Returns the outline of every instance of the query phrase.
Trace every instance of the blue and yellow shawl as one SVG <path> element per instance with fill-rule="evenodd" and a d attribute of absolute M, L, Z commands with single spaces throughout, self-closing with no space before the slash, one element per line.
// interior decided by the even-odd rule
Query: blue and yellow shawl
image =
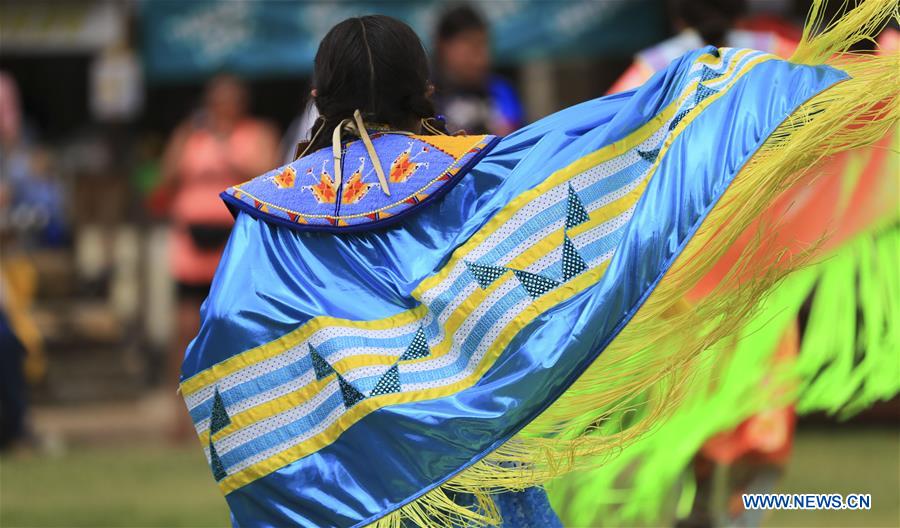
<path fill-rule="evenodd" d="M 687 310 L 680 300 L 748 223 L 815 158 L 844 145 L 875 140 L 883 129 L 873 125 L 845 128 L 845 123 L 893 96 L 884 65 L 870 61 L 840 69 L 791 63 L 754 50 L 707 47 L 681 57 L 639 89 L 583 103 L 543 119 L 507 137 L 374 135 L 373 142 L 389 179 L 390 196 L 377 185 L 370 158 L 359 141 L 344 145 L 344 178 L 335 189 L 331 149 L 315 152 L 222 194 L 236 215 L 235 226 L 203 309 L 201 330 L 186 352 L 181 389 L 216 481 L 226 497 L 236 524 L 251 526 L 386 526 L 499 522 L 490 494 L 539 485 L 576 467 L 600 460 L 662 419 L 689 387 L 691 365 L 699 353 L 731 332 L 783 270 L 739 275 L 742 284 Z M 453 499 L 458 492 L 475 494 L 472 507 Z"/>

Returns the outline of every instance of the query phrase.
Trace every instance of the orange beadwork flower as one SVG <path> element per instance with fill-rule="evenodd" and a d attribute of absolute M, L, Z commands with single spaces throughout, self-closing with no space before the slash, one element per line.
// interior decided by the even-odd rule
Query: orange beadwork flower
<path fill-rule="evenodd" d="M 374 184 L 362 182 L 362 174 L 358 171 L 353 173 L 349 179 L 344 184 L 342 195 L 342 203 L 351 204 L 359 202 L 368 192 Z"/>
<path fill-rule="evenodd" d="M 398 156 L 391 164 L 389 178 L 390 182 L 406 182 L 410 177 L 418 168 L 420 164 L 411 160 L 410 155 L 410 149 L 407 149 Z"/>
<path fill-rule="evenodd" d="M 318 203 L 335 203 L 336 199 L 336 192 L 334 186 L 334 182 L 331 176 L 325 168 L 324 162 L 323 164 L 318 183 L 314 185 L 306 186 L 313 194 Z M 313 170 L 309 169 L 306 173 L 313 175 Z"/>
<path fill-rule="evenodd" d="M 333 183 L 326 173 L 322 173 L 320 182 L 310 188 L 316 199 L 319 203 L 334 203 L 336 198 L 336 193 L 333 187 Z"/>
<path fill-rule="evenodd" d="M 273 180 L 277 187 L 283 189 L 287 188 L 291 188 L 295 185 L 296 173 L 292 167 L 288 166 L 280 173 L 273 178 Z"/>

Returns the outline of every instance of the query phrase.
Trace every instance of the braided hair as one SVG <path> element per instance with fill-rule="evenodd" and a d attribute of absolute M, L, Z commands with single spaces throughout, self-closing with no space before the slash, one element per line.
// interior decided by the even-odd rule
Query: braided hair
<path fill-rule="evenodd" d="M 344 20 L 332 28 L 322 40 L 316 55 L 313 82 L 316 92 L 315 103 L 320 115 L 313 125 L 311 136 L 315 138 L 309 147 L 311 151 L 327 146 L 330 140 L 330 131 L 344 119 L 352 117 L 354 110 L 359 109 L 367 122 L 381 124 L 397 130 L 415 130 L 423 118 L 432 127 L 444 132 L 444 124 L 435 117 L 435 109 L 430 99 L 429 66 L 427 56 L 420 40 L 410 27 L 397 19 L 381 15 L 371 15 Z M 321 126 L 327 133 L 314 134 Z"/>

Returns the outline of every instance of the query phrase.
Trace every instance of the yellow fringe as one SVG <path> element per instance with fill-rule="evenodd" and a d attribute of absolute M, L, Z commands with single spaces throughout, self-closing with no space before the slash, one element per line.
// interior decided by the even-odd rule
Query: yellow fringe
<path fill-rule="evenodd" d="M 824 21 L 826 1 L 815 0 L 812 4 L 800 42 L 789 60 L 797 64 L 817 65 L 826 63 L 833 55 L 844 53 L 853 45 L 861 41 L 868 41 L 876 45 L 874 38 L 891 20 L 897 20 L 900 15 L 900 9 L 897 2 L 881 0 L 868 0 L 862 2 L 850 11 L 846 11 L 849 2 L 844 0 L 844 12 L 839 14 L 834 20 Z"/>
<path fill-rule="evenodd" d="M 868 0 L 813 36 L 813 29 L 821 27 L 821 1 L 817 0 L 793 61 L 808 64 L 832 63 L 852 76 L 806 102 L 776 129 L 741 171 L 633 319 L 565 394 L 518 435 L 448 482 L 373 524 L 377 528 L 400 528 L 406 520 L 418 526 L 499 525 L 501 521 L 491 494 L 541 485 L 572 470 L 596 467 L 667 417 L 690 389 L 700 355 L 736 334 L 768 290 L 784 276 L 808 262 L 808 254 L 790 255 L 779 253 L 767 236 L 778 226 L 763 226 L 717 289 L 688 310 L 678 304 L 754 220 L 785 190 L 801 180 L 805 171 L 823 157 L 876 142 L 900 117 L 900 83 L 898 56 L 851 56 L 844 51 L 899 15 L 895 1 Z M 452 501 L 454 493 L 470 493 L 476 497 L 476 506 L 468 509 Z M 772 255 L 768 269 L 759 270 L 759 255 Z"/>
<path fill-rule="evenodd" d="M 491 498 L 490 494 L 479 489 L 471 490 L 463 490 L 449 482 L 432 490 L 416 500 L 370 525 L 376 528 L 407 528 L 411 526 L 427 527 L 476 526 L 498 526 L 502 520 L 495 504 Z M 476 504 L 471 508 L 463 506 L 453 500 L 455 493 L 473 493 Z"/>

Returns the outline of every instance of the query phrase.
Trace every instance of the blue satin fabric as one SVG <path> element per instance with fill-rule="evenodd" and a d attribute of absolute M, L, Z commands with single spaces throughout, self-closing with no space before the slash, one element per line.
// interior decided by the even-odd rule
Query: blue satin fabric
<path fill-rule="evenodd" d="M 503 443 L 553 402 L 603 350 L 639 307 L 741 167 L 782 120 L 808 98 L 845 77 L 840 71 L 769 61 L 758 65 L 701 113 L 672 144 L 640 200 L 605 275 L 598 283 L 540 316 L 518 334 L 478 384 L 449 397 L 385 407 L 366 416 L 329 445 L 227 495 L 235 523 L 244 526 L 354 526 L 366 524 L 433 489 Z M 187 377 L 229 357 L 279 337 L 318 315 L 364 320 L 383 318 L 416 306 L 409 292 L 446 263 L 451 253 L 515 197 L 533 187 L 556 170 L 632 132 L 666 107 L 688 81 L 687 67 L 701 54 L 715 52 L 710 48 L 687 54 L 637 90 L 584 103 L 546 118 L 502 140 L 444 199 L 388 230 L 341 236 L 299 233 L 240 214 L 203 311 L 203 327 L 186 354 L 182 376 Z"/>

